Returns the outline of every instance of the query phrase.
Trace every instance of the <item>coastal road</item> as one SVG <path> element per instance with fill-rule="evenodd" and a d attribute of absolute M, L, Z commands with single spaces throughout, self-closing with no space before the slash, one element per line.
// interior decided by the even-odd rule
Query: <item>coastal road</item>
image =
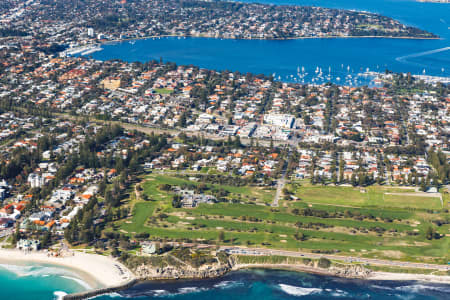
<path fill-rule="evenodd" d="M 443 265 L 420 263 L 387 260 L 347 256 L 332 255 L 326 254 L 320 254 L 301 252 L 281 250 L 276 250 L 256 248 L 228 247 L 225 246 L 220 249 L 230 253 L 240 255 L 257 255 L 270 256 L 274 255 L 276 256 L 299 257 L 318 259 L 323 257 L 332 260 L 338 260 L 351 263 L 354 262 L 374 265 L 398 267 L 408 268 L 425 269 L 444 271 L 450 271 L 450 265 Z"/>
<path fill-rule="evenodd" d="M 326 258 L 330 260 L 336 260 L 351 263 L 360 263 L 373 265 L 397 267 L 434 270 L 439 271 L 450 271 L 450 265 L 444 265 L 399 261 L 349 256 L 313 253 L 298 251 L 293 251 L 258 248 L 252 248 L 233 246 L 220 246 L 218 250 L 227 252 L 227 253 L 235 255 L 268 256 L 276 256 L 297 257 L 315 259 Z M 193 247 L 211 249 L 216 249 L 217 245 L 193 243 L 167 243 L 176 246 Z"/>

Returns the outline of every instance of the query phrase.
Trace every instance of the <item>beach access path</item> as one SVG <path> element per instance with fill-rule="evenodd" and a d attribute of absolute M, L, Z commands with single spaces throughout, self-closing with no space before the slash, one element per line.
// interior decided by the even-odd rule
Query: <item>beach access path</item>
<path fill-rule="evenodd" d="M 14 264 L 14 262 L 24 263 L 28 262 L 48 264 L 56 265 L 68 268 L 73 270 L 89 283 L 93 288 L 115 286 L 128 282 L 134 278 L 133 273 L 121 263 L 110 257 L 96 254 L 92 254 L 74 251 L 72 256 L 57 257 L 49 256 L 48 251 L 40 251 L 26 252 L 18 250 L 0 249 L 0 264 Z"/>

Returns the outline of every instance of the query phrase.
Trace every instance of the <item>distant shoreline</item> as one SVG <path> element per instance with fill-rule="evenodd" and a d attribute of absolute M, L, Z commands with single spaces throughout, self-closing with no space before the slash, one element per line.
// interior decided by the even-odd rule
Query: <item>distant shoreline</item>
<path fill-rule="evenodd" d="M 154 39 L 161 38 L 173 37 L 186 38 L 203 38 L 214 39 L 237 40 L 252 40 L 265 41 L 263 40 L 272 41 L 295 40 L 310 39 L 352 39 L 356 38 L 383 39 L 397 39 L 420 40 L 439 40 L 443 38 L 439 37 L 425 37 L 389 36 L 314 36 L 298 37 L 276 38 L 236 38 L 218 37 L 203 35 L 180 35 L 171 34 L 167 35 L 159 35 L 139 37 L 128 38 L 109 40 L 104 41 L 99 43 L 103 45 L 113 43 L 117 43 L 136 40 Z"/>
<path fill-rule="evenodd" d="M 416 0 L 417 2 L 428 3 L 435 3 L 446 4 L 450 4 L 450 1 L 448 0 Z"/>

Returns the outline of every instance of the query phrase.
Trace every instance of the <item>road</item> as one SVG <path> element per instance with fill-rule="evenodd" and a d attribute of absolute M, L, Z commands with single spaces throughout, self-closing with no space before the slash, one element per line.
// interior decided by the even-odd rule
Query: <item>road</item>
<path fill-rule="evenodd" d="M 338 260 L 348 262 L 355 262 L 368 264 L 372 265 L 376 265 L 398 267 L 408 268 L 429 269 L 442 271 L 446 271 L 450 270 L 450 265 L 441 265 L 433 264 L 419 263 L 396 261 L 377 259 L 365 258 L 350 256 L 345 256 L 299 252 L 294 251 L 278 250 L 255 248 L 229 247 L 224 246 L 220 249 L 234 254 L 241 255 L 264 255 L 268 256 L 270 255 L 294 257 L 301 257 L 314 259 L 318 259 L 323 257 L 332 260 Z"/>
<path fill-rule="evenodd" d="M 119 125 L 125 129 L 130 130 L 136 130 L 148 134 L 162 134 L 177 135 L 183 133 L 189 136 L 201 136 L 204 138 L 214 140 L 225 140 L 229 137 L 217 134 L 208 133 L 197 131 L 189 131 L 177 129 L 166 129 L 154 127 L 150 127 L 137 124 L 134 124 L 117 121 L 105 121 L 90 117 L 89 120 L 91 122 L 95 122 L 101 124 L 106 123 L 111 124 L 115 124 Z M 240 138 L 241 143 L 244 145 L 249 145 L 252 143 L 252 139 L 254 143 L 258 142 L 262 146 L 270 146 L 271 141 L 267 139 L 250 138 Z M 299 140 L 293 139 L 285 141 L 279 141 L 273 140 L 272 142 L 274 146 L 285 146 L 296 147 Z M 71 115 L 67 113 L 55 113 L 53 114 L 63 120 L 83 120 L 86 116 L 80 117 Z"/>
<path fill-rule="evenodd" d="M 290 159 L 292 154 L 292 149 L 293 148 L 289 147 L 289 151 L 288 155 L 287 160 L 284 167 L 283 166 L 282 174 L 281 178 L 277 181 L 277 188 L 272 205 L 274 207 L 278 207 L 279 205 L 279 199 L 281 195 L 286 182 L 286 178 L 287 168 L 289 164 Z"/>
<path fill-rule="evenodd" d="M 7 244 L 8 237 L 14 233 L 14 228 L 9 228 L 0 231 L 0 248 Z M 2 239 L 4 240 L 1 240 Z"/>
<path fill-rule="evenodd" d="M 402 261 L 387 260 L 371 258 L 364 258 L 360 257 L 326 254 L 320 254 L 298 251 L 279 250 L 262 248 L 252 248 L 233 246 L 220 246 L 218 249 L 234 255 L 242 255 L 265 256 L 275 256 L 298 257 L 314 259 L 326 258 L 330 260 L 336 260 L 351 263 L 360 263 L 374 265 L 396 267 L 422 269 L 427 269 L 439 271 L 450 271 L 450 265 L 443 265 L 422 263 L 418 263 Z M 185 243 L 170 242 L 166 243 L 175 246 L 193 247 L 202 248 L 216 249 L 217 245 L 193 243 Z"/>
<path fill-rule="evenodd" d="M 14 232 L 14 228 L 10 228 L 2 230 L 0 232 L 0 238 L 6 237 L 13 234 Z"/>

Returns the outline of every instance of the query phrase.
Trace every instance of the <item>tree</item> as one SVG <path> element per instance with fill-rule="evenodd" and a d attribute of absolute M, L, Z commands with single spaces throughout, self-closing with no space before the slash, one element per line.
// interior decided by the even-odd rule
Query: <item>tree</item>
<path fill-rule="evenodd" d="M 172 206 L 175 208 L 181 208 L 182 204 L 182 197 L 179 195 L 177 194 L 173 196 L 172 202 Z"/>
<path fill-rule="evenodd" d="M 223 242 L 225 239 L 225 235 L 224 231 L 220 231 L 218 237 L 219 241 Z"/>
<path fill-rule="evenodd" d="M 422 178 L 420 186 L 420 190 L 424 192 L 428 189 L 427 182 L 426 184 L 426 179 Z"/>
<path fill-rule="evenodd" d="M 106 204 L 109 205 L 111 205 L 113 202 L 113 196 L 111 191 L 110 190 L 106 190 L 108 191 L 105 191 L 104 199 Z"/>
<path fill-rule="evenodd" d="M 358 185 L 358 181 L 355 173 L 354 171 L 351 176 L 351 184 L 355 187 Z"/>
<path fill-rule="evenodd" d="M 16 227 L 16 230 L 12 237 L 12 244 L 16 245 L 15 244 L 21 239 L 20 227 L 18 224 Z"/>
<path fill-rule="evenodd" d="M 184 113 L 182 113 L 178 121 L 178 124 L 177 125 L 182 128 L 185 128 L 186 126 L 187 119 L 185 111 Z"/>
<path fill-rule="evenodd" d="M 329 259 L 322 257 L 321 257 L 318 262 L 318 266 L 321 268 L 329 268 L 331 265 L 331 261 Z"/>
<path fill-rule="evenodd" d="M 44 248 L 48 248 L 51 244 L 51 233 L 50 231 L 46 231 L 43 236 L 41 240 L 41 247 Z"/>
<path fill-rule="evenodd" d="M 304 241 L 306 240 L 306 236 L 301 232 L 297 232 L 294 234 L 294 238 L 299 241 Z"/>
<path fill-rule="evenodd" d="M 341 157 L 339 164 L 339 182 L 343 182 L 344 180 L 344 173 L 345 163 L 343 159 Z"/>
<path fill-rule="evenodd" d="M 114 247 L 114 248 L 111 254 L 113 257 L 118 257 L 122 254 L 121 253 L 117 247 Z"/>
<path fill-rule="evenodd" d="M 435 238 L 436 237 L 436 233 L 435 229 L 431 226 L 429 226 L 426 231 L 425 235 L 426 239 L 431 240 Z"/>

